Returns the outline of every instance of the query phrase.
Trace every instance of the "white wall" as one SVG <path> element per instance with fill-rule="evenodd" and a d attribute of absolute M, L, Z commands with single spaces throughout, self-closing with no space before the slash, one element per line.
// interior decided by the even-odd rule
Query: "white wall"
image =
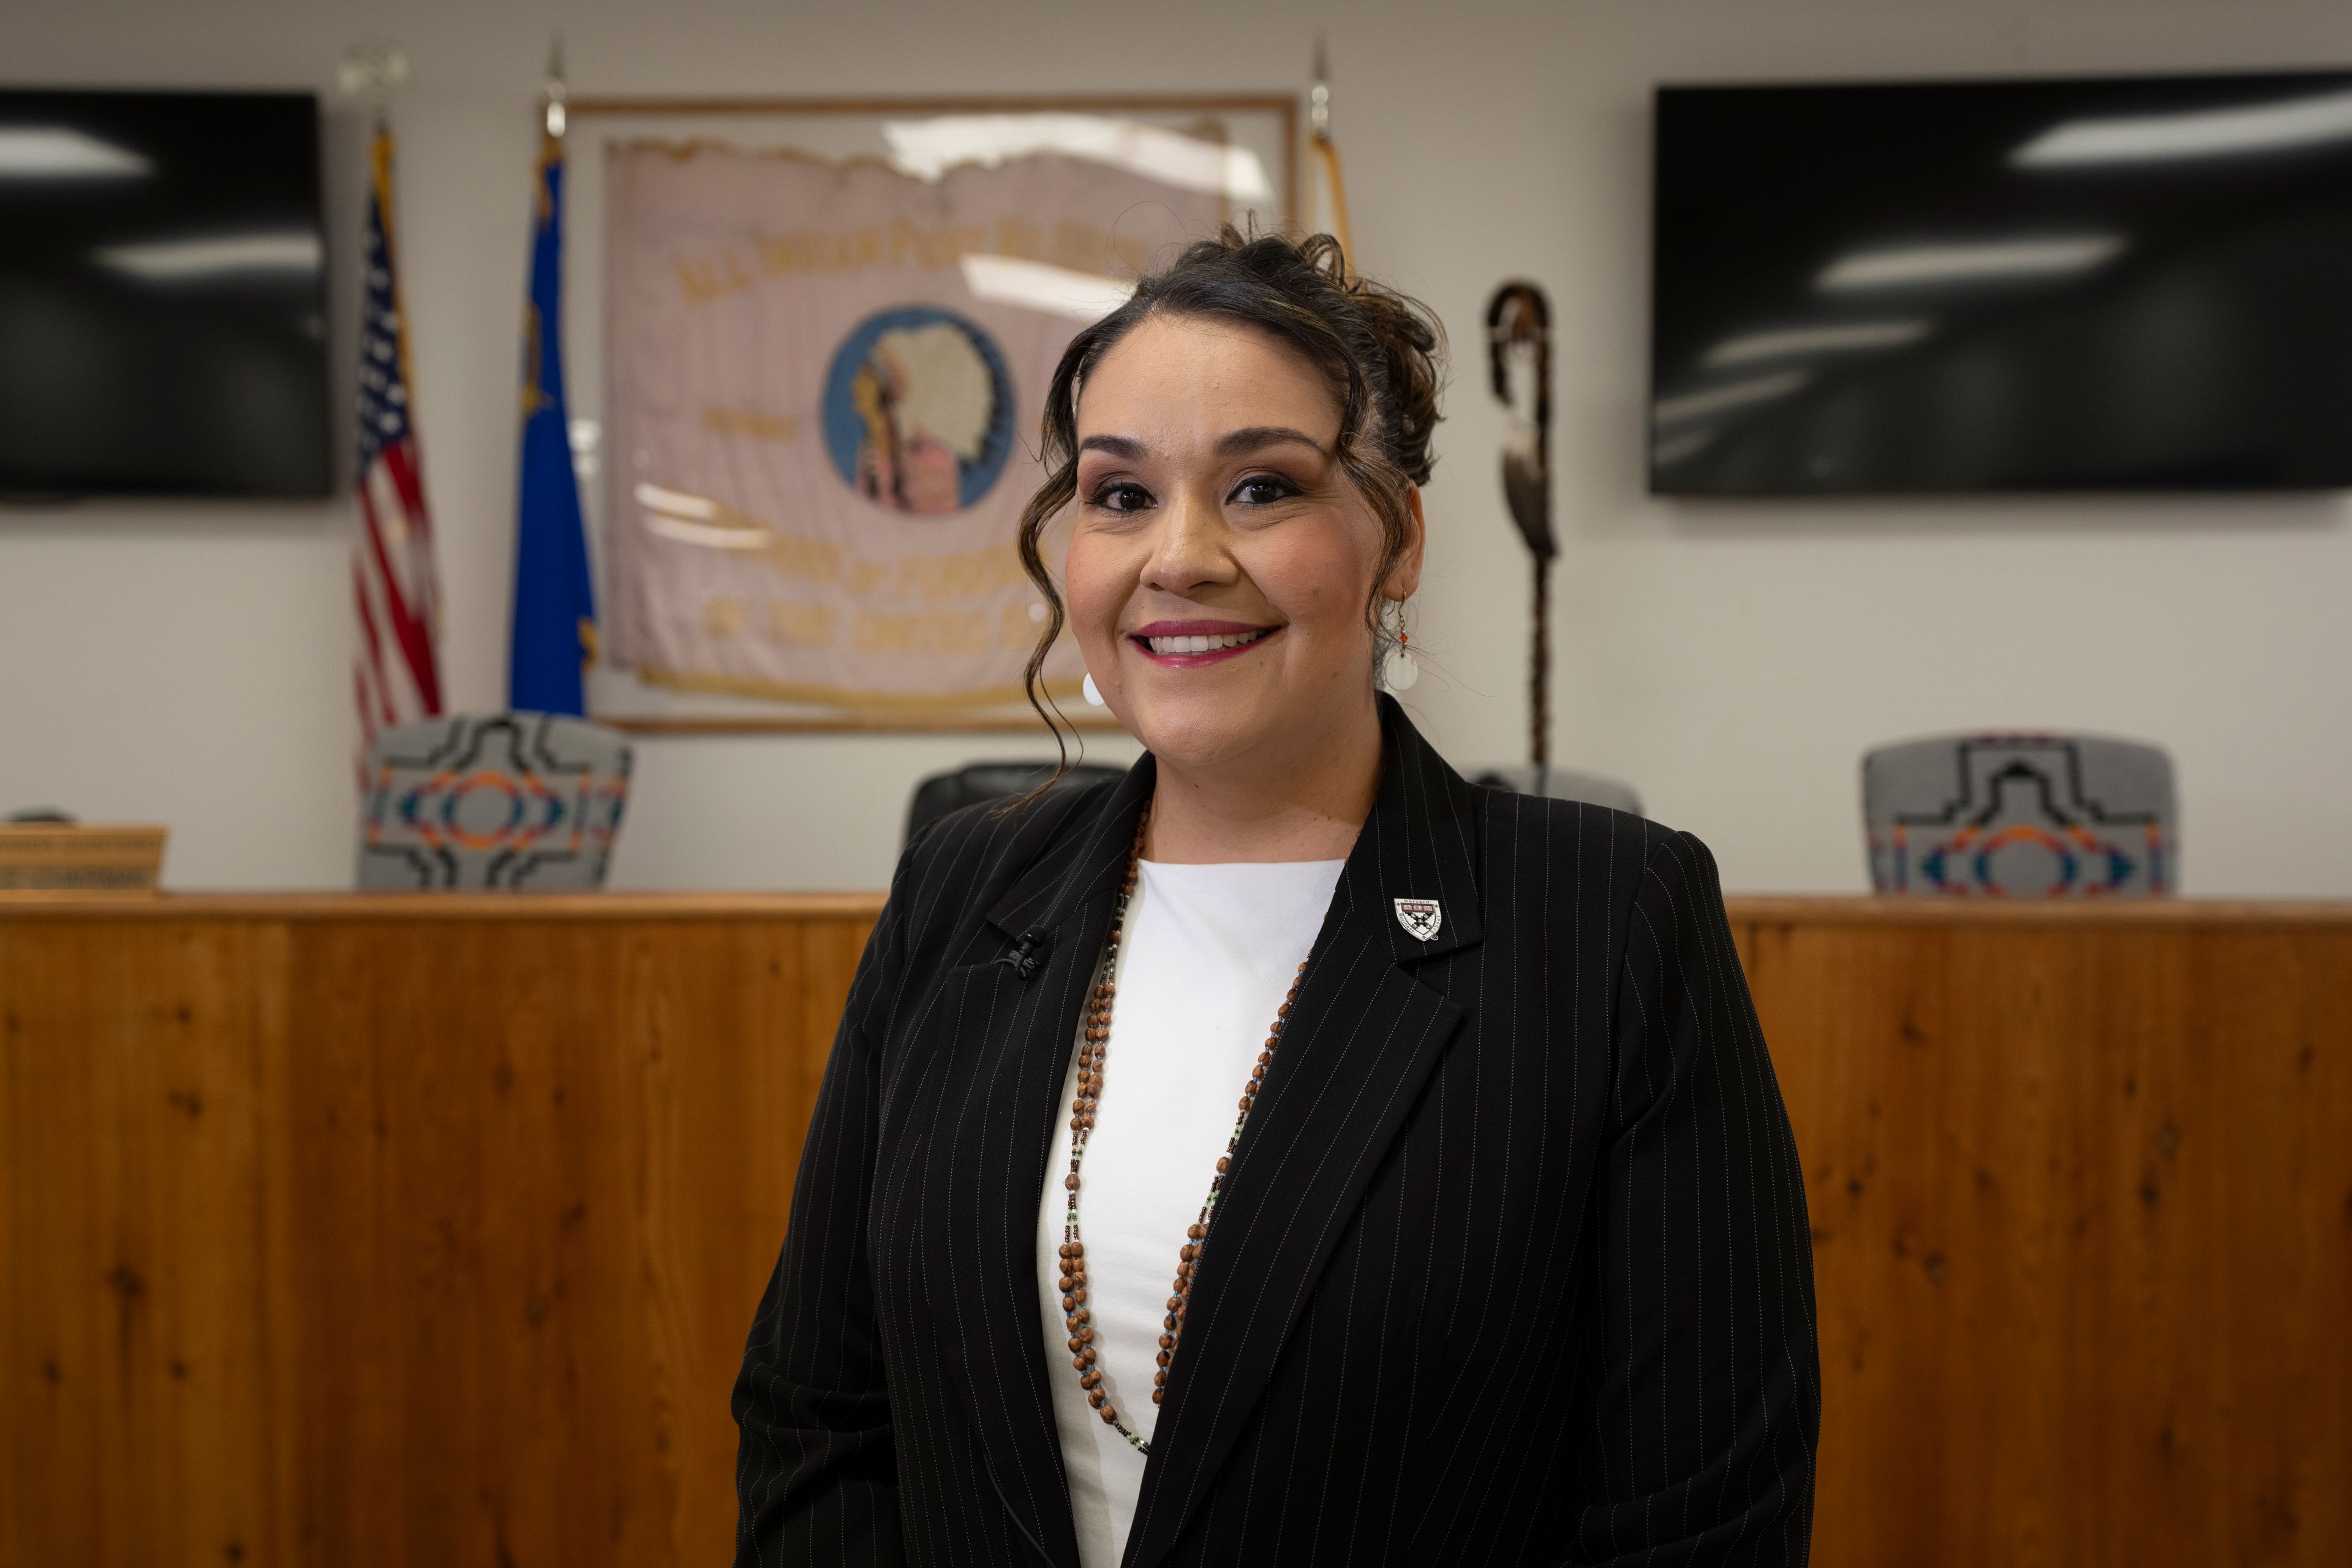
<path fill-rule="evenodd" d="M 1524 731 L 1524 569 L 1494 479 L 1500 423 L 1473 359 L 1486 291 L 1513 273 L 1545 283 L 1559 316 L 1563 559 L 1557 596 L 1556 751 L 1636 783 L 1655 816 L 1707 837 L 1735 889 L 1860 889 L 1855 760 L 1872 742 L 1951 726 L 2074 726 L 2162 740 L 2181 770 L 2188 890 L 2203 894 L 2352 896 L 2352 531 L 2339 498 L 1665 504 L 1643 495 L 1648 92 L 1659 79 L 1869 77 L 2341 64 L 2352 56 L 2352 13 L 2327 0 L 1603 0 L 1519 5 L 1081 5 L 596 0 L 494 6 L 452 0 L 57 0 L 12 7 L 5 79 L 19 83 L 331 87 L 341 48 L 363 36 L 396 37 L 416 67 L 400 108 L 404 266 L 425 446 L 451 614 L 444 660 L 459 706 L 500 700 L 510 551 L 513 402 L 535 85 L 551 26 L 564 31 L 575 91 L 681 95 L 920 90 L 1299 89 L 1316 27 L 1327 29 L 1362 264 L 1430 300 L 1465 350 L 1429 505 L 1435 530 L 1418 633 L 1435 664 L 1412 707 L 1457 762 L 1516 755 Z M 349 879 L 346 505 L 234 508 L 108 503 L 0 516 L 0 809 L 52 802 L 94 818 L 169 820 L 173 886 L 328 886 Z M 615 879 L 628 886 L 877 887 L 887 879 L 908 788 L 922 771 L 1009 749 L 1000 739 L 647 739 Z M 361 142 L 347 113 L 331 139 L 339 220 L 356 232 Z"/>

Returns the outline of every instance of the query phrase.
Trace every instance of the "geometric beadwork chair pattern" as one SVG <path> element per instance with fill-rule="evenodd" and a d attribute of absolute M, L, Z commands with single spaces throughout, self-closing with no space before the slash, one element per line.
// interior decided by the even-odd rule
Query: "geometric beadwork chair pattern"
<path fill-rule="evenodd" d="M 1475 786 L 1543 797 L 1595 805 L 1637 816 L 1642 815 L 1639 795 L 1630 784 L 1610 777 L 1554 765 L 1508 764 L 1481 770 L 1467 781 Z"/>
<path fill-rule="evenodd" d="M 2165 751 L 2151 744 L 2103 737 L 2032 732 L 1987 732 L 1921 739 L 1872 750 L 1863 760 L 1864 812 L 1872 883 L 1878 894 L 1951 897 L 2132 899 L 2167 896 L 2179 885 L 2179 821 L 2172 765 Z"/>
<path fill-rule="evenodd" d="M 632 749 L 617 732 L 577 719 L 526 712 L 439 718 L 379 731 L 369 750 L 358 870 L 362 889 L 589 890 L 602 887 L 626 801 Z"/>

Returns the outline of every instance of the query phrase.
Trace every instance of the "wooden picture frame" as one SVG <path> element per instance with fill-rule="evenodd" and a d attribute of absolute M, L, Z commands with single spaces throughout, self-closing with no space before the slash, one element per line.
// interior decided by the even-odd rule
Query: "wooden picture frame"
<path fill-rule="evenodd" d="M 769 98 L 578 97 L 567 104 L 566 359 L 575 458 L 582 469 L 582 496 L 601 583 L 604 497 L 599 477 L 604 372 L 603 153 L 607 143 L 634 139 L 714 140 L 798 149 L 834 160 L 883 152 L 879 128 L 886 120 L 913 116 L 1060 113 L 1106 114 L 1186 130 L 1207 120 L 1276 172 L 1276 221 L 1288 228 L 1299 212 L 1300 108 L 1295 93 L 1110 95 L 938 95 Z M 814 706 L 784 708 L 755 699 L 667 690 L 642 682 L 628 669 L 599 666 L 590 673 L 589 717 L 611 727 L 640 734 L 1045 733 L 1034 713 L 999 710 L 813 710 Z M 1082 708 L 1063 713 L 1066 725 L 1080 731 L 1124 733 L 1107 711 Z"/>

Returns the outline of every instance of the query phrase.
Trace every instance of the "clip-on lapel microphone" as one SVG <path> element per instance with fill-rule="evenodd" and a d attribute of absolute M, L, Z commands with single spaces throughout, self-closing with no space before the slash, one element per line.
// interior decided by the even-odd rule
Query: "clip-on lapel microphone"
<path fill-rule="evenodd" d="M 1010 965 L 1023 982 L 1033 981 L 1041 970 L 1051 947 L 1051 933 L 1044 928 L 1031 928 L 1018 937 L 1013 949 L 1000 957 L 995 963 Z"/>

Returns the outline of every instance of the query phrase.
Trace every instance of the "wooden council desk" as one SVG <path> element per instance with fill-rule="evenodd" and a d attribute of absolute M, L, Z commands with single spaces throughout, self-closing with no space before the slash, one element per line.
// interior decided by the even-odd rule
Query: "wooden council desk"
<path fill-rule="evenodd" d="M 800 1140 L 875 897 L 167 897 L 139 904 L 0 904 L 0 1568 L 139 1564 L 711 1564 L 730 1550 L 734 1435 L 725 1405 L 746 1326 L 782 1234 Z M 1737 900 L 1731 914 L 1803 1154 L 1815 1233 L 1825 1405 L 1814 1560 L 1826 1567 L 2352 1563 L 2352 906 L 1942 907 L 1835 900 Z"/>

